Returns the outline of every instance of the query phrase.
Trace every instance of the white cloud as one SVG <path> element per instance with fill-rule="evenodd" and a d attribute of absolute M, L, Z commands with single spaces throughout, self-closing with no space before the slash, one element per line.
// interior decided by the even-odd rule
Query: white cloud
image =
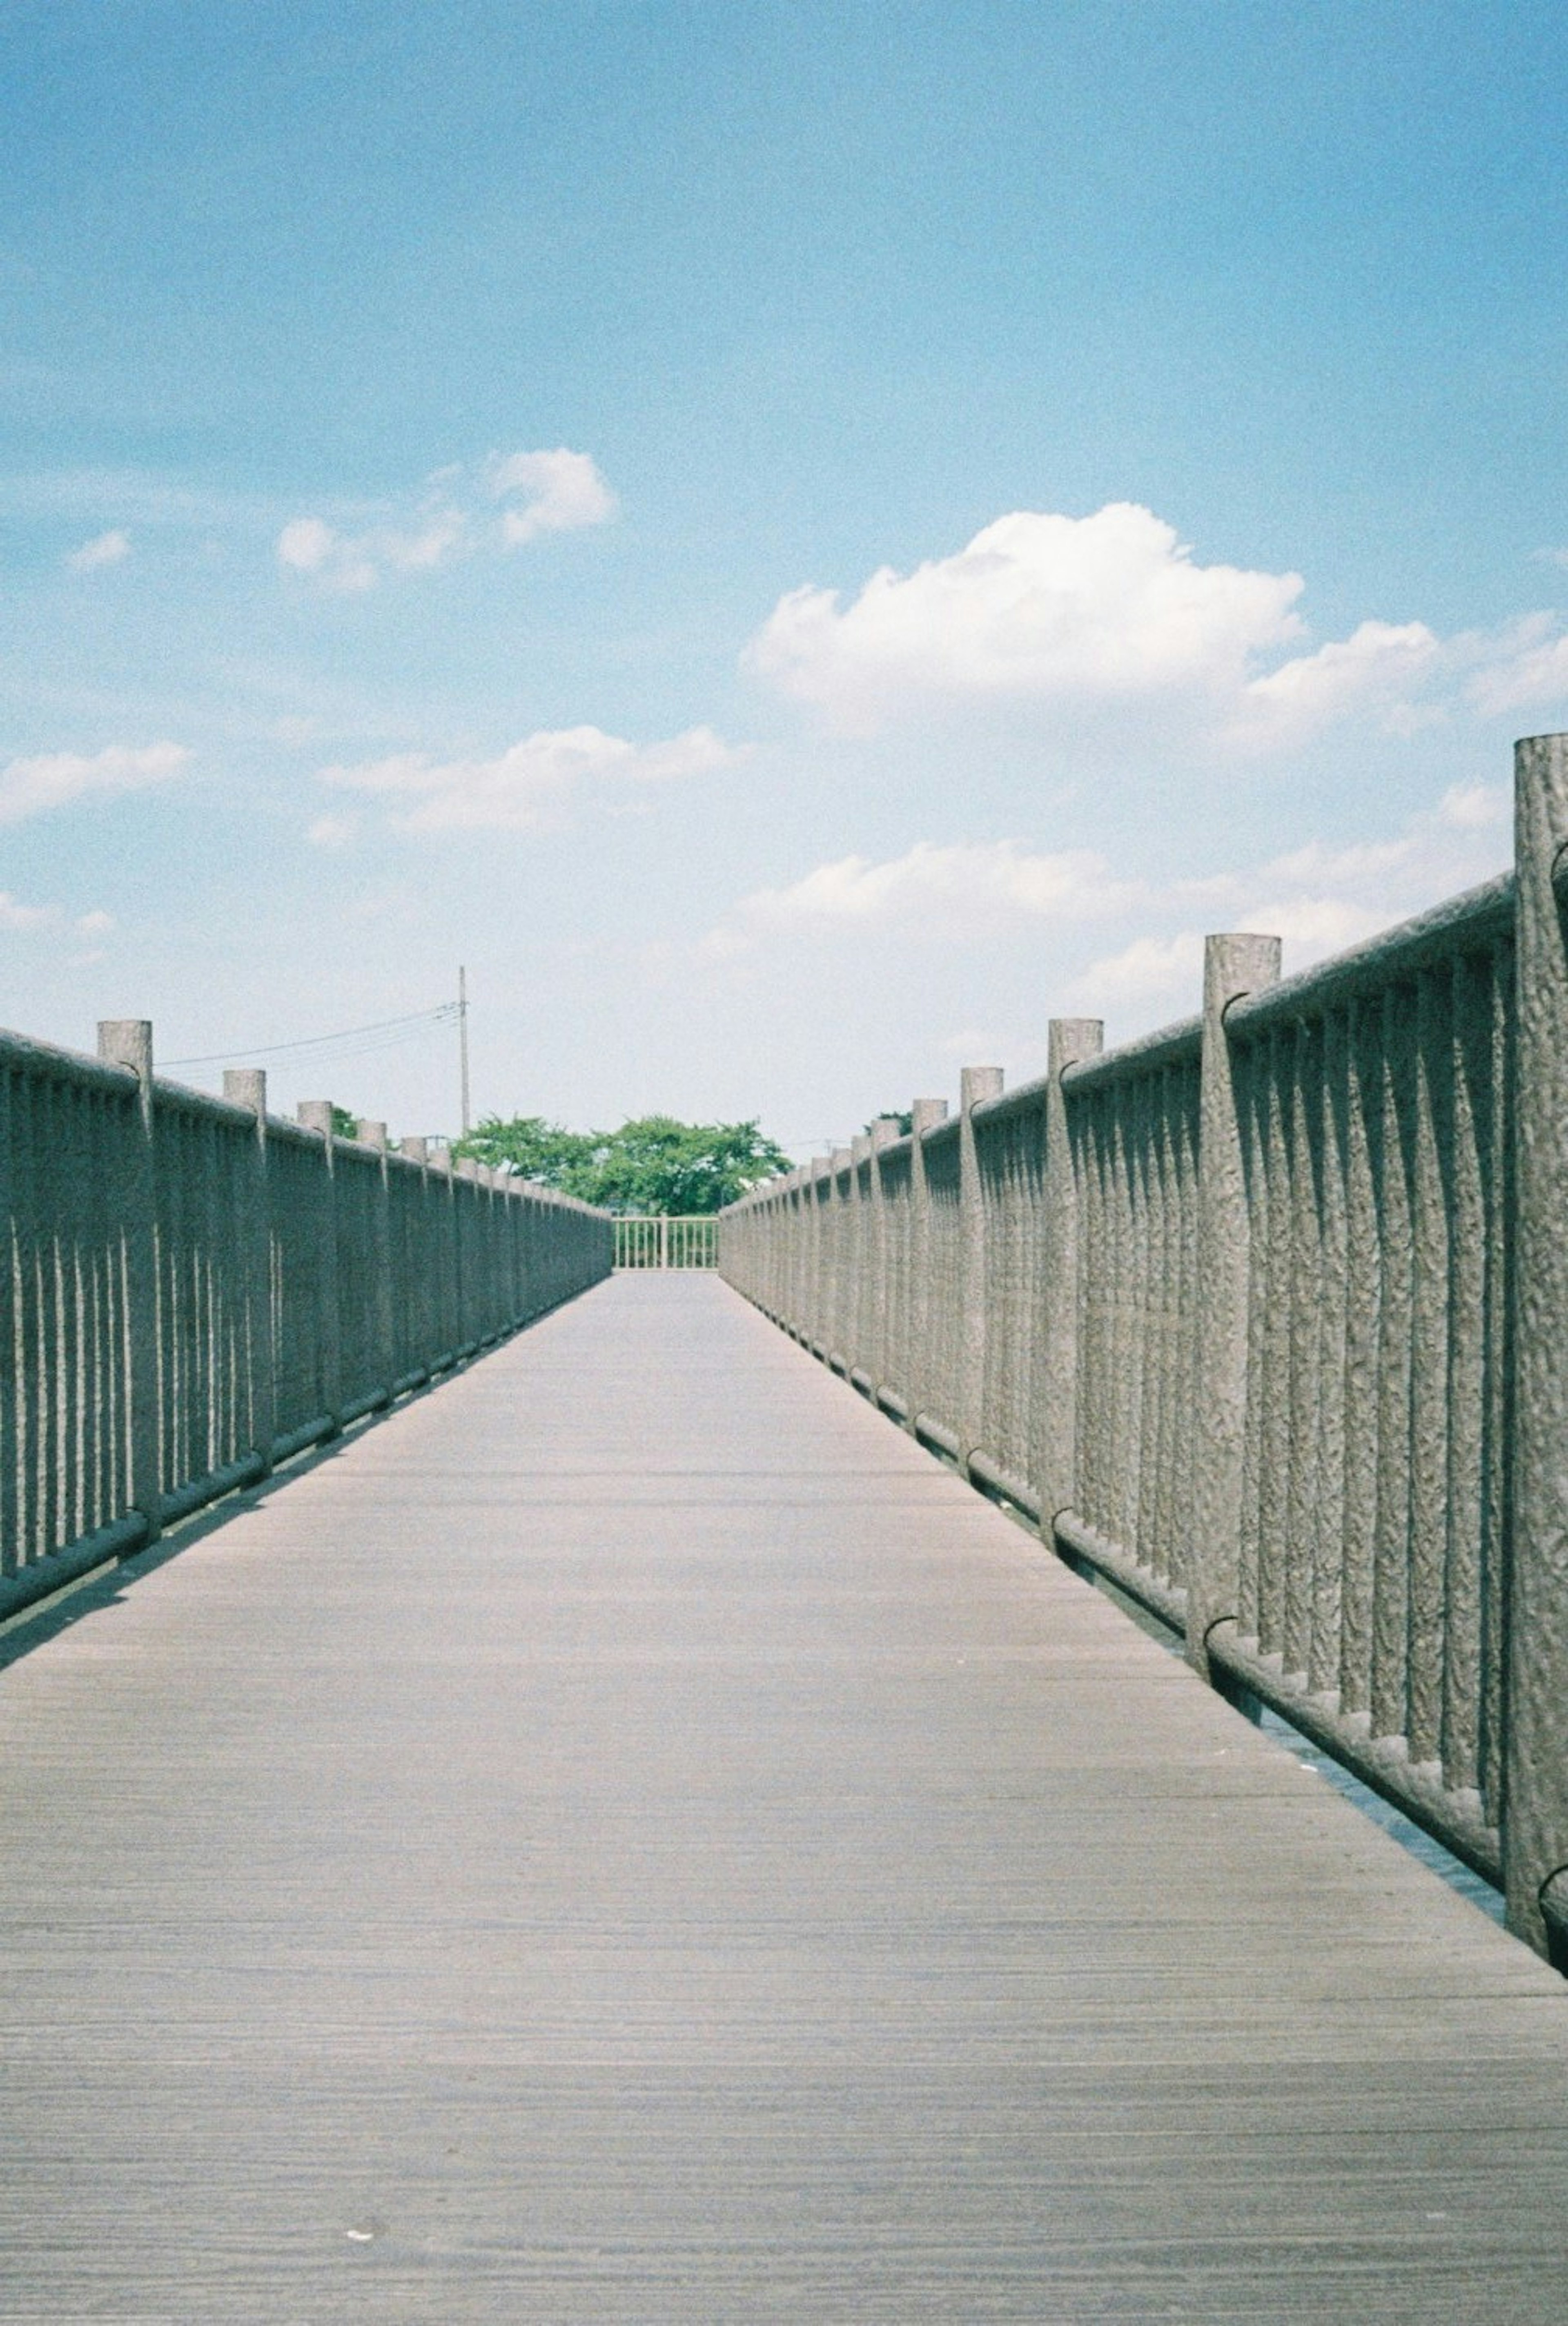
<path fill-rule="evenodd" d="M 1533 706 L 1559 703 L 1568 707 L 1568 636 L 1560 632 L 1554 615 L 1537 611 L 1490 637 L 1474 637 L 1460 642 L 1475 665 L 1464 689 L 1471 705 L 1484 715 L 1500 715 Z"/>
<path fill-rule="evenodd" d="M 282 529 L 277 540 L 277 553 L 280 562 L 294 570 L 305 572 L 319 572 L 332 557 L 338 538 L 323 520 L 313 517 L 292 520 Z"/>
<path fill-rule="evenodd" d="M 0 931 L 8 934 L 26 934 L 49 926 L 58 917 L 55 908 L 25 905 L 8 892 L 0 891 Z"/>
<path fill-rule="evenodd" d="M 1248 927 L 1257 926 L 1282 938 L 1282 953 L 1292 972 L 1356 945 L 1391 923 L 1387 911 L 1349 897 L 1308 894 L 1261 899 L 1244 907 L 1242 916 Z"/>
<path fill-rule="evenodd" d="M 1202 1006 L 1204 930 L 1189 926 L 1166 935 L 1139 935 L 1119 948 L 1094 960 L 1063 989 L 1063 1008 L 1109 1019 L 1131 1011 L 1146 1022 L 1197 1015 Z M 1390 916 L 1342 898 L 1288 897 L 1239 904 L 1220 917 L 1225 926 L 1266 933 L 1282 938 L 1286 970 L 1294 972 L 1357 944 L 1386 925 Z"/>
<path fill-rule="evenodd" d="M 1098 959 L 1064 990 L 1064 1006 L 1097 1017 L 1109 1017 L 1119 1010 L 1145 1010 L 1152 1004 L 1163 1009 L 1172 996 L 1181 996 L 1169 1014 L 1193 1009 L 1192 996 L 1201 990 L 1204 940 L 1202 932 L 1185 929 L 1167 936 L 1141 935 L 1116 952 Z"/>
<path fill-rule="evenodd" d="M 1202 882 L 1177 881 L 1149 896 L 1145 916 L 1166 926 L 1142 934 L 1089 964 L 1064 990 L 1064 1006 L 1106 1016 L 1128 1007 L 1171 1016 L 1192 1014 L 1200 1005 L 1203 931 L 1225 928 L 1263 931 L 1283 938 L 1285 972 L 1304 970 L 1505 870 L 1509 855 L 1509 797 L 1505 788 L 1476 785 L 1451 787 L 1432 812 L 1414 817 L 1394 838 L 1334 849 L 1315 841 L 1249 870 L 1223 873 Z M 1195 905 L 1203 914 L 1201 928 L 1190 916 Z"/>
<path fill-rule="evenodd" d="M 67 917 L 57 905 L 26 905 L 7 892 L 0 891 L 0 935 L 32 935 L 67 927 Z M 68 925 L 74 935 L 90 937 L 107 935 L 116 926 L 113 916 L 104 911 L 94 910 L 79 916 Z"/>
<path fill-rule="evenodd" d="M 314 819 L 307 828 L 306 838 L 311 845 L 328 850 L 338 850 L 348 846 L 354 838 L 357 827 L 357 819 L 351 816 L 326 814 Z"/>
<path fill-rule="evenodd" d="M 1511 814 L 1511 800 L 1505 786 L 1479 784 L 1451 786 L 1440 801 L 1436 814 L 1438 822 L 1461 830 L 1471 831 L 1508 823 Z"/>
<path fill-rule="evenodd" d="M 1378 915 L 1384 926 L 1477 883 L 1507 866 L 1511 855 L 1510 800 L 1506 787 L 1478 785 L 1450 787 L 1432 811 L 1411 817 L 1401 833 L 1388 839 L 1331 848 L 1315 841 L 1268 861 L 1249 882 L 1253 890 L 1322 893 L 1349 898 Z"/>
<path fill-rule="evenodd" d="M 417 529 L 405 533 L 391 532 L 373 538 L 377 553 L 387 563 L 399 570 L 414 572 L 435 569 L 459 553 L 465 544 L 469 522 L 460 510 L 448 507 L 433 509 Z"/>
<path fill-rule="evenodd" d="M 1117 502 L 1083 519 L 1024 510 L 997 519 L 953 557 L 925 562 L 906 576 L 882 567 L 847 608 L 834 591 L 807 586 L 785 595 L 746 653 L 748 665 L 791 694 L 819 706 L 849 729 L 875 729 L 905 706 L 924 709 L 933 698 L 1049 702 L 1081 707 L 1182 696 L 1228 708 L 1243 690 L 1257 656 L 1298 637 L 1301 576 L 1197 564 L 1173 528 L 1143 507 Z"/>
<path fill-rule="evenodd" d="M 372 587 L 388 572 L 413 572 L 433 570 L 462 554 L 469 543 L 469 521 L 460 509 L 437 505 L 427 507 L 412 529 L 385 526 L 355 534 L 339 533 L 319 516 L 298 517 L 283 527 L 276 543 L 277 556 L 282 566 L 340 592 L 360 592 Z"/>
<path fill-rule="evenodd" d="M 399 514 L 391 504 L 382 522 L 343 526 L 317 512 L 294 517 L 276 535 L 276 554 L 281 567 L 330 591 L 349 593 L 366 591 L 391 574 L 431 572 L 481 551 L 511 549 L 548 535 L 603 524 L 617 516 L 618 503 L 590 455 L 562 448 L 496 456 L 478 474 L 454 464 L 429 477 L 420 498 Z M 496 516 L 485 504 L 514 502 Z"/>
<path fill-rule="evenodd" d="M 969 934 L 995 934 L 1005 922 L 1077 922 L 1128 907 L 1140 894 L 1137 885 L 1114 879 L 1102 859 L 1090 851 L 1033 852 L 1014 840 L 941 846 L 922 841 L 899 858 L 877 863 L 855 854 L 821 865 L 788 887 L 758 890 L 739 900 L 703 943 L 710 957 L 726 957 L 749 949 L 765 939 L 834 929 L 849 932 L 894 927 L 928 940 L 948 943 Z"/>
<path fill-rule="evenodd" d="M 1389 837 L 1339 848 L 1317 841 L 1256 865 L 1218 869 L 1199 878 L 1120 878 L 1101 856 L 1085 851 L 1038 852 L 1016 841 L 940 845 L 927 841 L 883 861 L 854 854 L 822 863 L 792 884 L 743 896 L 685 956 L 725 969 L 734 964 L 784 979 L 794 974 L 811 947 L 842 946 L 845 958 L 867 963 L 878 939 L 891 938 L 895 959 L 915 973 L 916 947 L 939 954 L 938 974 L 964 994 L 988 946 L 1026 941 L 1038 963 L 1042 1008 L 1146 1025 L 1195 1013 L 1200 1005 L 1204 933 L 1224 929 L 1267 931 L 1284 939 L 1286 971 L 1301 970 L 1493 875 L 1509 861 L 1509 800 L 1505 786 L 1458 786 Z M 1015 1071 L 1027 1038 L 1010 1045 Z"/>
<path fill-rule="evenodd" d="M 641 747 L 588 725 L 534 733 L 492 758 L 436 762 L 422 755 L 405 754 L 357 766 L 323 768 L 320 779 L 332 786 L 401 802 L 391 818 L 400 830 L 413 832 L 470 829 L 531 831 L 560 828 L 583 791 L 610 786 L 655 784 L 725 769 L 743 756 L 707 727 L 695 728 L 665 741 Z"/>
<path fill-rule="evenodd" d="M 1369 620 L 1362 623 L 1347 640 L 1330 642 L 1311 654 L 1292 658 L 1270 673 L 1248 682 L 1234 716 L 1234 731 L 1239 739 L 1281 744 L 1296 741 L 1351 713 L 1407 724 L 1414 709 L 1412 699 L 1436 665 L 1442 649 L 1437 637 L 1423 623 L 1396 625 Z"/>
<path fill-rule="evenodd" d="M 1527 704 L 1568 702 L 1568 635 L 1557 615 L 1539 612 L 1498 631 L 1442 639 L 1426 623 L 1365 619 L 1346 638 L 1307 644 L 1299 575 L 1200 563 L 1172 526 L 1144 507 L 1115 502 L 1083 518 L 1019 510 L 996 520 L 953 556 L 925 561 L 906 575 L 883 566 L 849 603 L 835 591 L 809 585 L 786 593 L 745 651 L 746 666 L 848 732 L 869 734 L 902 721 L 1011 704 L 1064 741 L 1081 742 L 1090 732 L 1149 743 L 1285 750 L 1350 717 L 1406 733 L 1465 707 L 1489 717 Z"/>
<path fill-rule="evenodd" d="M 67 556 L 66 564 L 75 572 L 89 572 L 103 569 L 122 562 L 131 554 L 130 536 L 124 530 L 113 529 L 91 538 Z"/>
<path fill-rule="evenodd" d="M 496 460 L 491 468 L 491 489 L 497 498 L 524 495 L 524 506 L 507 510 L 503 518 L 503 538 L 508 546 L 521 545 L 545 533 L 571 530 L 604 524 L 618 514 L 618 502 L 589 455 L 564 448 L 518 453 Z"/>
<path fill-rule="evenodd" d="M 138 749 L 114 744 L 95 755 L 60 753 L 14 758 L 0 770 L 0 823 L 16 823 L 67 805 L 83 796 L 119 795 L 172 780 L 185 769 L 191 755 L 184 747 L 164 742 Z"/>

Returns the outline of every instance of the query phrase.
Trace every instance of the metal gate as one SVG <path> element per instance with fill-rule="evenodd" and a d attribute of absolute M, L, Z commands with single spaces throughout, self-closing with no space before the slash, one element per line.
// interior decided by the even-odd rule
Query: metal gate
<path fill-rule="evenodd" d="M 646 1269 L 714 1269 L 718 1261 L 718 1222 L 715 1215 L 621 1216 L 615 1220 L 615 1267 L 618 1270 Z"/>

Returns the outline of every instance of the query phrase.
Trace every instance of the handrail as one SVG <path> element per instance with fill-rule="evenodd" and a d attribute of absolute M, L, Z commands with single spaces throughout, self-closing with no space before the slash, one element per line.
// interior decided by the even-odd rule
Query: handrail
<path fill-rule="evenodd" d="M 1110 1051 L 1076 1062 L 1063 1071 L 1063 1085 L 1076 1093 L 1084 1088 L 1159 1070 L 1172 1065 L 1195 1062 L 1200 1054 L 1202 1036 L 1202 1018 L 1191 1018 L 1165 1027 Z"/>
<path fill-rule="evenodd" d="M 978 1103 L 917 1135 L 760 1189 L 720 1216 L 722 1272 L 887 1410 L 1026 1514 L 1060 1554 L 1108 1577 L 1179 1629 L 1199 1673 L 1269 1701 L 1507 1890 L 1512 1927 L 1545 1951 L 1544 1896 L 1568 1864 L 1568 1603 L 1558 1549 L 1568 1526 L 1568 736 L 1517 746 L 1516 869 L 1286 981 L 1278 977 L 1278 939 L 1238 934 L 1206 941 L 1202 1013 L 1102 1054 L 1092 1021 L 1053 1020 L 1051 1071 L 999 1096 L 979 1069 L 964 1076 Z"/>
<path fill-rule="evenodd" d="M 608 1273 L 612 1235 L 607 1216 L 487 1170 L 426 1156 L 422 1141 L 390 1155 L 378 1124 L 352 1142 L 333 1137 L 331 1106 L 312 1103 L 299 1124 L 269 1114 L 263 1074 L 227 1076 L 222 1098 L 156 1076 L 145 1021 L 116 1021 L 101 1028 L 98 1059 L 0 1033 L 0 1200 L 8 1243 L 0 1259 L 0 1341 L 6 1379 L 0 1402 L 0 1621 L 100 1564 L 155 1540 L 161 1529 L 450 1367 Z"/>
<path fill-rule="evenodd" d="M 1393 927 L 1334 957 L 1259 991 L 1248 993 L 1230 1004 L 1227 1022 L 1233 1034 L 1248 1033 L 1262 1026 L 1319 1012 L 1355 995 L 1413 975 L 1467 950 L 1480 950 L 1512 935 L 1516 907 L 1516 877 L 1510 871 Z"/>

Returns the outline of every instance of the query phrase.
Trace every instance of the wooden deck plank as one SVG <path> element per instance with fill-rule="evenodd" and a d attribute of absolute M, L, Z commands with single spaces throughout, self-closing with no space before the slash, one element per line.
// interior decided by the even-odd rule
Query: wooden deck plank
<path fill-rule="evenodd" d="M 93 1602 L 0 1679 L 6 1977 L 0 2009 L 0 2126 L 7 2156 L 0 2317 L 11 2320 L 1559 2320 L 1568 2223 L 1568 1989 L 711 1278 L 620 1277 Z"/>

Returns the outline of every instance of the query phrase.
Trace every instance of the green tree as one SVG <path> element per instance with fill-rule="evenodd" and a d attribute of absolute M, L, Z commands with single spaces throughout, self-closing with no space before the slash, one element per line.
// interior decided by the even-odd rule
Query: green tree
<path fill-rule="evenodd" d="M 456 1157 L 469 1157 L 485 1165 L 503 1168 L 520 1177 L 579 1196 L 583 1192 L 579 1181 L 591 1172 L 599 1143 L 597 1133 L 574 1133 L 539 1116 L 506 1119 L 490 1116 L 453 1148 Z"/>
<path fill-rule="evenodd" d="M 669 1116 L 654 1115 L 626 1121 L 617 1131 L 575 1133 L 537 1117 L 487 1118 L 456 1150 L 617 1213 L 704 1214 L 718 1212 L 761 1181 L 790 1168 L 789 1158 L 775 1142 L 762 1134 L 756 1121 L 726 1124 L 687 1124 Z"/>
<path fill-rule="evenodd" d="M 662 1114 L 630 1121 L 605 1140 L 598 1166 L 595 1201 L 612 1211 L 698 1214 L 717 1213 L 761 1181 L 790 1168 L 789 1159 L 774 1141 L 763 1136 L 756 1121 L 727 1124 L 688 1124 Z"/>

